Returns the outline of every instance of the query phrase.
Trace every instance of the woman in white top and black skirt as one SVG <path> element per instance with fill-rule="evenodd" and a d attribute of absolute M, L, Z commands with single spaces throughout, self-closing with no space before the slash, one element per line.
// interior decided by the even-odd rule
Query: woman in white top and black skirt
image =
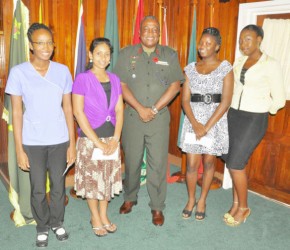
<path fill-rule="evenodd" d="M 274 114 L 285 105 L 285 91 L 283 81 L 281 68 L 278 62 L 261 51 L 260 48 L 264 33 L 261 27 L 254 25 L 247 25 L 241 32 L 239 40 L 239 45 L 243 56 L 237 59 L 234 65 L 234 72 L 235 84 L 233 97 L 231 107 L 228 113 L 229 139 L 229 153 L 221 157 L 226 161 L 226 166 L 229 170 L 233 181 L 233 203 L 231 208 L 224 216 L 224 220 L 228 226 L 237 226 L 244 222 L 251 212 L 247 202 L 247 179 L 245 167 L 251 155 L 258 144 L 259 144 L 266 132 L 268 124 L 268 113 Z"/>

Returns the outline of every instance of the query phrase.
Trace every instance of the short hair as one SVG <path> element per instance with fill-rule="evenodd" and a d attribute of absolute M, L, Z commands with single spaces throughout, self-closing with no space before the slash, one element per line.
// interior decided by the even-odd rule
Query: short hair
<path fill-rule="evenodd" d="M 209 28 L 205 28 L 202 33 L 202 35 L 208 34 L 214 37 L 214 38 L 216 42 L 220 47 L 222 40 L 220 33 L 220 32 L 217 28 L 213 27 L 207 27 Z"/>
<path fill-rule="evenodd" d="M 155 16 L 149 15 L 147 16 L 146 16 L 141 20 L 140 25 L 140 31 L 142 27 L 142 26 L 145 21 L 149 19 L 153 20 L 157 22 L 159 31 L 160 31 L 160 25 L 158 20 Z"/>
<path fill-rule="evenodd" d="M 263 40 L 264 35 L 264 31 L 263 31 L 262 27 L 252 24 L 245 26 L 242 30 L 242 31 L 246 30 L 250 30 L 255 32 L 257 36 L 260 36 Z"/>
<path fill-rule="evenodd" d="M 50 28 L 44 24 L 40 23 L 32 23 L 27 32 L 27 35 L 30 42 L 32 42 L 32 35 L 34 32 L 34 31 L 42 29 L 47 30 L 51 35 L 53 38 L 53 34 Z"/>
<path fill-rule="evenodd" d="M 106 44 L 109 47 L 111 55 L 113 52 L 113 47 L 109 39 L 108 39 L 104 37 L 100 37 L 98 38 L 93 39 L 90 45 L 89 50 L 92 54 L 94 50 L 98 45 L 102 44 Z M 91 62 L 89 62 L 86 67 L 87 70 L 91 69 L 93 67 L 93 63 Z"/>

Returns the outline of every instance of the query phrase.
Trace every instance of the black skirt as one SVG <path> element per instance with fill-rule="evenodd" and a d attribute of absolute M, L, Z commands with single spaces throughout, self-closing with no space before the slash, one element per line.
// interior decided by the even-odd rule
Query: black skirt
<path fill-rule="evenodd" d="M 232 169 L 236 169 L 240 170 L 244 169 L 251 155 L 264 136 L 266 132 L 268 124 L 268 113 L 256 113 L 243 111 L 230 108 L 228 114 L 229 141 L 229 150 L 228 154 L 222 156 L 222 158 L 226 163 L 227 168 Z"/>

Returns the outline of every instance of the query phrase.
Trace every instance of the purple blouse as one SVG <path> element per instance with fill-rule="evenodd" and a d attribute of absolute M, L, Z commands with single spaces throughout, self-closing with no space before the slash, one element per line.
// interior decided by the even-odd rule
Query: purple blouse
<path fill-rule="evenodd" d="M 85 72 L 78 74 L 73 84 L 72 93 L 84 96 L 84 112 L 92 128 L 95 129 L 101 126 L 104 122 L 109 121 L 115 126 L 116 124 L 116 118 L 115 107 L 119 98 L 122 93 L 122 90 L 120 80 L 118 76 L 110 72 L 107 72 L 110 80 L 111 86 L 111 95 L 109 108 L 107 99 L 106 94 L 101 84 L 93 73 L 89 70 Z"/>

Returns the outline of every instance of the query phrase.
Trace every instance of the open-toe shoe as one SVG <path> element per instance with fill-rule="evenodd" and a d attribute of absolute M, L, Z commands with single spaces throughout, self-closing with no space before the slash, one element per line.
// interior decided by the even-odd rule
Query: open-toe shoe
<path fill-rule="evenodd" d="M 241 207 L 237 208 L 242 211 L 243 211 L 244 215 L 243 213 L 243 218 L 239 220 L 235 220 L 235 218 L 233 217 L 231 217 L 226 220 L 225 221 L 226 225 L 233 227 L 235 227 L 241 225 L 241 224 L 246 222 L 246 219 L 250 216 L 251 212 L 251 209 L 249 208 L 239 208 Z"/>
<path fill-rule="evenodd" d="M 230 210 L 226 213 L 224 214 L 223 219 L 225 222 L 228 218 L 232 217 L 231 212 L 234 205 L 234 204 L 238 204 L 238 202 L 236 201 L 234 201 L 232 206 Z"/>
<path fill-rule="evenodd" d="M 204 212 L 197 211 L 197 207 L 196 210 L 195 215 L 195 219 L 198 221 L 203 221 L 206 215 L 205 210 L 206 210 L 206 206 L 205 204 L 205 208 Z"/>
<path fill-rule="evenodd" d="M 105 229 L 102 227 L 92 227 L 93 230 L 95 235 L 98 237 L 102 237 L 107 236 L 107 233 L 106 229 Z M 103 233 L 100 232 L 105 232 Z"/>
<path fill-rule="evenodd" d="M 115 233 L 117 230 L 117 226 L 115 224 L 111 223 L 109 224 L 107 224 L 103 225 L 103 228 L 109 233 Z"/>
<path fill-rule="evenodd" d="M 196 202 L 195 202 L 193 207 L 191 211 L 186 209 L 183 209 L 182 214 L 182 218 L 185 219 L 189 219 L 191 216 L 192 214 L 192 210 L 193 212 L 195 205 L 196 207 Z"/>
<path fill-rule="evenodd" d="M 91 220 L 90 223 L 92 227 L 94 234 L 98 237 L 102 237 L 107 236 L 108 232 L 107 231 L 103 226 L 101 227 L 95 227 L 93 226 Z M 104 233 L 101 233 L 102 232 Z"/>

